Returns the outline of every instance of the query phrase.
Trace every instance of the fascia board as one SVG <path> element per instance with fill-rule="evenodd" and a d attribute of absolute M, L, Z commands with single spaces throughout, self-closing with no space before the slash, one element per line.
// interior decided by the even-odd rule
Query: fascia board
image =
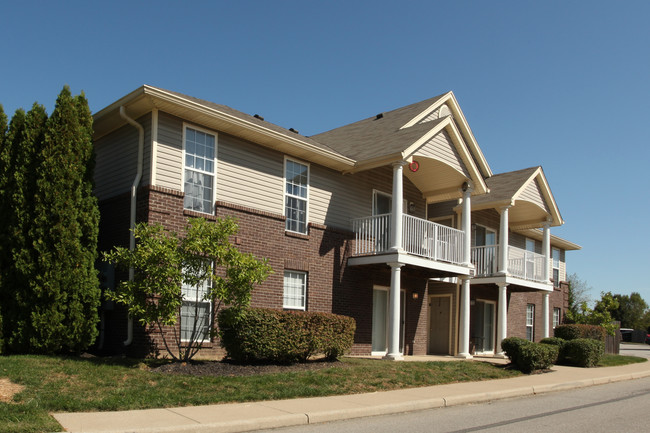
<path fill-rule="evenodd" d="M 504 200 L 498 200 L 487 202 L 483 202 L 479 204 L 475 204 L 472 200 L 471 207 L 471 211 L 476 211 L 488 209 L 496 209 L 498 212 L 500 208 L 513 205 L 513 201 L 508 199 Z M 460 212 L 462 209 L 462 203 L 452 209 L 457 212 Z"/>
<path fill-rule="evenodd" d="M 358 163 L 352 168 L 343 170 L 343 174 L 351 174 L 375 168 L 384 166 L 389 165 L 395 162 L 404 161 L 410 162 L 412 158 L 405 157 L 403 152 L 397 152 L 392 154 L 366 160 Z"/>
<path fill-rule="evenodd" d="M 449 92 L 429 106 L 414 117 L 408 122 L 399 129 L 405 129 L 413 126 L 417 124 L 433 111 L 442 105 L 448 99 L 451 92 Z"/>
<path fill-rule="evenodd" d="M 452 91 L 445 94 L 439 99 L 425 109 L 400 128 L 403 129 L 413 126 L 417 124 L 433 111 L 448 102 L 451 102 L 451 110 L 454 118 L 458 119 L 462 131 L 467 138 L 477 159 L 482 170 L 486 177 L 491 177 L 493 174 L 482 152 L 479 147 L 463 113 Z"/>
<path fill-rule="evenodd" d="M 491 169 L 471 130 L 471 129 L 457 101 L 453 92 L 449 92 L 447 97 L 445 98 L 445 102 L 448 100 L 452 102 L 452 112 L 457 119 L 461 129 L 468 138 L 471 147 L 477 157 L 479 164 L 484 171 L 486 177 L 491 177 L 493 174 Z"/>
<path fill-rule="evenodd" d="M 488 191 L 487 185 L 484 180 L 481 173 L 470 154 L 465 141 L 451 118 L 446 118 L 429 131 L 419 139 L 402 152 L 409 157 L 410 157 L 423 145 L 444 129 L 449 133 L 460 156 L 463 162 L 468 169 L 473 182 L 477 188 L 477 193 L 482 194 Z"/>
<path fill-rule="evenodd" d="M 552 218 L 554 222 L 553 226 L 559 226 L 565 224 L 561 217 L 560 213 L 547 181 L 540 166 L 538 167 L 525 182 L 523 182 L 521 186 L 513 196 L 513 200 L 516 201 L 529 184 L 535 179 L 539 179 L 543 196 L 550 209 Z"/>
<path fill-rule="evenodd" d="M 559 247 L 565 250 L 579 250 L 583 248 L 581 246 L 565 239 L 551 233 L 551 246 Z M 543 231 L 539 229 L 523 229 L 519 230 L 512 230 L 524 236 L 538 240 L 543 240 Z"/>
<path fill-rule="evenodd" d="M 215 109 L 181 97 L 163 90 L 144 85 L 145 93 L 155 98 L 174 103 L 180 106 L 215 118 L 229 123 L 236 126 L 250 130 L 273 139 L 276 139 L 314 154 L 320 156 L 327 158 L 335 162 L 337 166 L 352 167 L 356 164 L 354 160 L 338 154 L 314 146 L 301 140 L 264 127 Z"/>

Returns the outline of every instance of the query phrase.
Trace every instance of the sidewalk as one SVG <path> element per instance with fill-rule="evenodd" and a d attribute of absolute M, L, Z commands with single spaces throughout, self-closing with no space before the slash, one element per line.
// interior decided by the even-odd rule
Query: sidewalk
<path fill-rule="evenodd" d="M 523 376 L 507 379 L 453 384 L 362 394 L 247 403 L 113 412 L 73 413 L 54 413 L 54 417 L 68 432 L 131 432 L 135 433 L 212 432 L 239 432 L 309 424 L 353 418 L 445 407 L 570 389 L 650 376 L 650 362 L 626 365 L 627 366 L 587 369 L 555 365 L 550 373 Z"/>

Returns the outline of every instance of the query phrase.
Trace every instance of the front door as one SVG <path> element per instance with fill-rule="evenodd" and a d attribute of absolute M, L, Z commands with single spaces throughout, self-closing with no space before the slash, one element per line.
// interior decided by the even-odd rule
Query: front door
<path fill-rule="evenodd" d="M 388 345 L 389 305 L 389 288 L 378 287 L 373 289 L 373 305 L 372 328 L 372 355 L 386 354 Z M 404 353 L 404 335 L 405 313 L 405 291 L 401 289 L 400 304 L 400 316 L 399 320 L 400 325 L 399 338 L 400 336 L 399 348 L 400 352 Z"/>
<path fill-rule="evenodd" d="M 474 344 L 474 349 L 475 353 L 494 353 L 495 331 L 495 303 L 491 301 L 477 300 L 472 308 L 472 340 Z"/>
<path fill-rule="evenodd" d="M 450 324 L 450 296 L 431 296 L 429 299 L 429 345 L 428 354 L 449 354 Z"/>

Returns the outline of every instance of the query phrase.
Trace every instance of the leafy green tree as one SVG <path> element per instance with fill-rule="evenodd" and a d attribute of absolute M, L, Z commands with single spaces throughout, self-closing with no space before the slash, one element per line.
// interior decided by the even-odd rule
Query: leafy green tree
<path fill-rule="evenodd" d="M 648 309 L 648 304 L 646 303 L 638 292 L 633 292 L 629 295 L 613 294 L 614 299 L 616 299 L 619 305 L 617 309 L 612 312 L 614 319 L 620 321 L 622 328 L 643 329 L 647 328 L 647 323 L 645 320 L 645 314 Z"/>
<path fill-rule="evenodd" d="M 601 292 L 601 299 L 597 301 L 593 309 L 589 307 L 586 301 L 582 302 L 578 307 L 575 312 L 571 311 L 567 313 L 567 322 L 572 323 L 594 325 L 601 326 L 606 329 L 608 334 L 613 335 L 618 326 L 613 323 L 614 319 L 612 314 L 618 307 L 618 302 L 610 292 Z"/>
<path fill-rule="evenodd" d="M 154 326 L 161 336 L 168 352 L 173 359 L 185 361 L 192 359 L 202 346 L 204 324 L 199 319 L 199 302 L 185 302 L 188 294 L 198 295 L 198 301 L 209 301 L 217 312 L 223 303 L 238 308 L 249 306 L 253 287 L 263 282 L 272 271 L 266 259 L 258 260 L 253 255 L 240 252 L 228 239 L 239 231 L 236 222 L 230 218 L 209 222 L 200 218 L 191 218 L 182 237 L 176 232 L 164 229 L 161 225 L 138 224 L 134 230 L 137 245 L 133 251 L 119 246 L 104 255 L 105 260 L 120 268 L 134 270 L 134 280 L 121 282 L 113 292 L 107 292 L 107 297 L 126 306 L 130 315 L 138 319 L 142 325 Z M 194 319 L 190 321 L 191 329 L 182 338 L 177 323 L 183 304 Z M 164 331 L 163 327 L 171 327 L 171 337 Z"/>

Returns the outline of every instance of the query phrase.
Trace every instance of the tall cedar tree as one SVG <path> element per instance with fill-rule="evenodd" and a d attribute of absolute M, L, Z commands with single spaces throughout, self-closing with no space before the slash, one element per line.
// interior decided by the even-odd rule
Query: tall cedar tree
<path fill-rule="evenodd" d="M 33 204 L 32 224 L 29 231 L 29 236 L 35 251 L 36 262 L 28 290 L 29 322 L 18 345 L 22 350 L 37 353 L 50 353 L 66 351 L 82 351 L 92 344 L 97 334 L 98 312 L 100 296 L 99 282 L 95 268 L 99 215 L 96 198 L 92 194 L 92 181 L 94 165 L 92 138 L 92 117 L 84 94 L 73 98 L 67 85 L 59 95 L 53 113 L 48 120 L 39 162 L 33 175 L 36 180 Z"/>
<path fill-rule="evenodd" d="M 6 148 L 5 141 L 6 143 L 7 123 L 7 117 L 4 112 L 3 106 L 0 103 L 0 213 L 5 207 L 3 206 L 4 194 L 3 182 L 5 169 L 4 156 Z M 3 335 L 2 306 L 2 287 L 4 271 L 2 264 L 3 245 L 2 241 L 3 233 L 0 227 L 0 355 L 3 351 L 4 343 Z"/>
<path fill-rule="evenodd" d="M 36 191 L 36 184 L 34 173 L 40 162 L 40 153 L 45 134 L 47 115 L 42 105 L 34 104 L 26 116 L 19 109 L 11 124 L 7 150 L 9 164 L 5 166 L 5 190 L 3 207 L 6 222 L 1 229 L 5 236 L 3 240 L 3 283 L 3 314 L 6 328 L 4 334 L 11 351 L 27 351 L 28 347 L 25 335 L 30 326 L 30 297 L 29 282 L 34 273 L 36 258 L 30 235 L 30 231 L 33 224 L 33 197 Z"/>

